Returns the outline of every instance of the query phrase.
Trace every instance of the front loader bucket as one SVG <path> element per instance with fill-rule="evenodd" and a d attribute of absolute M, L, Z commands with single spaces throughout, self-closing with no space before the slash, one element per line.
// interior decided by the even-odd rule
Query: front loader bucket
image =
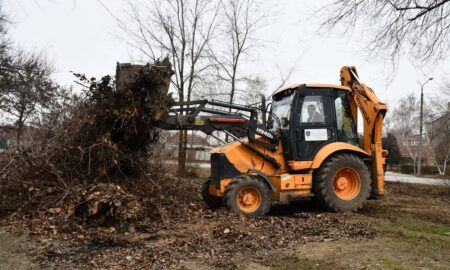
<path fill-rule="evenodd" d="M 171 98 L 168 93 L 173 72 L 171 64 L 166 57 L 162 62 L 158 60 L 153 64 L 140 65 L 127 63 L 117 63 L 116 70 L 116 86 L 118 90 L 122 90 L 122 89 L 130 86 L 138 81 L 143 85 L 138 86 L 142 89 L 142 95 L 144 95 L 144 100 L 161 100 L 161 104 L 165 105 L 159 107 L 154 105 L 148 108 L 151 112 L 153 122 L 154 121 L 163 120 L 167 117 L 169 108 L 166 106 L 169 102 L 165 102 L 167 98 Z M 151 73 L 151 76 L 144 76 L 145 80 L 136 80 L 140 76 L 147 75 Z M 152 102 L 153 105 L 156 102 Z M 170 102 L 173 106 L 173 102 Z M 156 85 L 159 87 L 154 87 Z"/>

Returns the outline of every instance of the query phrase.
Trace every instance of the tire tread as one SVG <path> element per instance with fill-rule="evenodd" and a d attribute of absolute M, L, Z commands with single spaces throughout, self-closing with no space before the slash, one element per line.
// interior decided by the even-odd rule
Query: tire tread
<path fill-rule="evenodd" d="M 371 186 L 370 175 L 367 167 L 361 159 L 355 155 L 346 153 L 331 156 L 329 159 L 324 162 L 315 175 L 315 179 L 314 192 L 320 207 L 336 212 L 349 211 L 356 211 L 363 207 L 370 194 Z M 349 209 L 342 207 L 341 202 L 336 197 L 333 190 L 328 190 L 328 184 L 330 171 L 334 169 L 334 165 L 344 160 L 347 160 L 361 168 L 357 170 L 360 175 L 361 183 L 361 189 L 364 194 L 356 201 L 352 201 L 352 207 L 348 208 Z M 364 189 L 363 185 L 368 185 L 368 187 Z"/>

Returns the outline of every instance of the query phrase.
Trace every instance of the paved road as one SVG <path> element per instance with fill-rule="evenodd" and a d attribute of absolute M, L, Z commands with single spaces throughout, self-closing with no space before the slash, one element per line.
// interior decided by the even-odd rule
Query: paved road
<path fill-rule="evenodd" d="M 446 185 L 450 186 L 450 180 L 448 179 L 431 178 L 425 177 L 419 177 L 411 175 L 397 173 L 391 172 L 386 172 L 385 176 L 385 180 L 391 182 L 395 182 L 416 183 L 420 184 L 437 185 Z"/>

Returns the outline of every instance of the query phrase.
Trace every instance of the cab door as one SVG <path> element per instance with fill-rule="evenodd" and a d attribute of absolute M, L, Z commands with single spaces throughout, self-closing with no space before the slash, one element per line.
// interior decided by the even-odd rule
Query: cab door
<path fill-rule="evenodd" d="M 302 161 L 309 161 L 313 159 L 318 150 L 327 144 L 336 141 L 336 133 L 335 118 L 332 112 L 331 96 L 332 92 L 331 89 L 321 88 L 313 89 L 304 87 L 304 89 L 300 89 L 296 106 L 295 107 L 293 121 L 293 127 L 291 130 L 291 139 L 294 144 L 292 147 L 295 152 L 295 160 Z"/>

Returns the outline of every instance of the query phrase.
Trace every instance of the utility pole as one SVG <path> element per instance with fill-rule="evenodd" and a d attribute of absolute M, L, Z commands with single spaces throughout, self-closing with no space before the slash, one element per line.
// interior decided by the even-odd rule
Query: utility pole
<path fill-rule="evenodd" d="M 422 147 L 423 143 L 422 139 L 423 129 L 423 92 L 424 86 L 430 81 L 434 79 L 432 77 L 423 83 L 417 81 L 418 83 L 421 87 L 420 109 L 420 127 L 419 142 L 418 161 L 418 166 L 417 171 L 418 175 L 421 175 L 421 170 L 422 150 L 423 150 Z"/>

